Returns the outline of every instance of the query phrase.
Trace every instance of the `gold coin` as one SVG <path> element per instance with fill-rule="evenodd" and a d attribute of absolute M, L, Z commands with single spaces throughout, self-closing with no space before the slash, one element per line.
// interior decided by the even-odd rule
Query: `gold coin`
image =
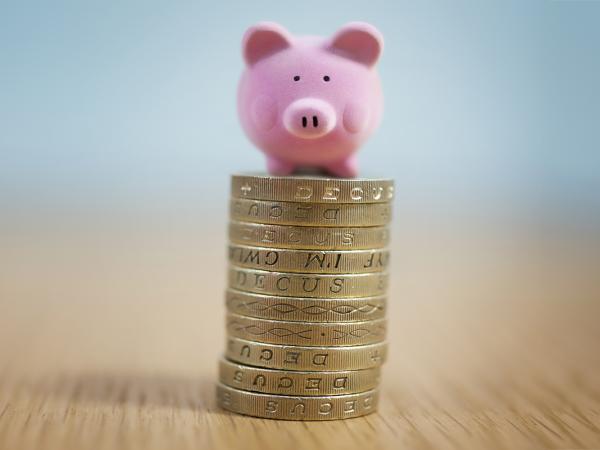
<path fill-rule="evenodd" d="M 380 379 L 380 368 L 358 370 L 327 372 L 293 371 L 259 368 L 239 364 L 222 358 L 219 365 L 219 381 L 228 386 L 241 390 L 281 395 L 294 395 L 317 396 L 350 394 L 367 391 L 377 387 Z"/>
<path fill-rule="evenodd" d="M 270 247 L 311 250 L 345 250 L 376 249 L 386 247 L 389 242 L 389 230 L 386 226 L 374 227 L 364 227 L 360 228 L 346 227 L 341 228 L 329 227 L 287 226 L 232 221 L 229 225 L 229 239 L 232 243 Z"/>
<path fill-rule="evenodd" d="M 229 261 L 237 266 L 270 271 L 287 272 L 318 273 L 358 273 L 381 272 L 387 268 L 389 261 L 389 252 L 385 249 L 370 250 L 338 251 L 300 250 L 285 249 L 236 245 L 229 245 Z"/>
<path fill-rule="evenodd" d="M 392 201 L 394 193 L 394 184 L 392 179 L 351 179 L 329 178 L 310 176 L 292 176 L 280 177 L 265 175 L 233 175 L 231 181 L 231 191 L 232 197 L 260 200 L 321 203 L 378 203 Z"/>
<path fill-rule="evenodd" d="M 244 292 L 232 289 L 228 289 L 226 293 L 226 305 L 229 312 L 241 315 L 265 319 L 306 322 L 348 322 L 380 319 L 385 316 L 386 300 L 384 296 L 341 299 L 318 299 L 262 295 Z"/>
<path fill-rule="evenodd" d="M 349 346 L 364 345 L 384 341 L 386 332 L 386 323 L 385 319 L 358 322 L 332 323 L 321 323 L 299 322 L 266 320 L 231 314 L 227 314 L 226 321 L 226 329 L 230 336 L 248 340 L 266 343 L 286 345 L 315 346 Z"/>
<path fill-rule="evenodd" d="M 267 271 L 234 267 L 229 268 L 229 287 L 244 291 L 262 294 L 286 296 L 318 298 L 341 298 L 383 295 L 386 291 L 388 282 L 388 276 L 387 272 L 359 274 L 315 274 L 271 272 Z"/>
<path fill-rule="evenodd" d="M 250 416 L 283 420 L 329 420 L 342 419 L 362 416 L 376 411 L 378 400 L 378 390 L 372 390 L 355 394 L 332 396 L 319 396 L 315 397 L 301 396 L 271 395 L 244 391 L 232 388 L 219 383 L 217 387 L 217 398 L 219 406 L 229 411 Z"/>
<path fill-rule="evenodd" d="M 389 223 L 391 216 L 391 204 L 387 203 L 352 204 L 324 204 L 293 202 L 286 202 L 264 201 L 245 199 L 237 199 L 233 198 L 230 202 L 230 216 L 232 220 L 269 224 L 333 227 L 354 226 L 380 226 Z"/>
<path fill-rule="evenodd" d="M 387 357 L 387 343 L 383 342 L 374 344 L 348 347 L 320 347 L 292 346 L 260 343 L 228 336 L 227 341 L 225 355 L 227 359 L 252 366 L 277 369 L 292 370 L 324 371 L 355 370 L 379 367 L 384 363 Z"/>

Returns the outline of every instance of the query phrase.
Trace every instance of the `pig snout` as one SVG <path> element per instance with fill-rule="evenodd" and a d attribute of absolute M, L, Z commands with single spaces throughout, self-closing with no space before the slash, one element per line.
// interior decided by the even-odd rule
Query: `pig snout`
<path fill-rule="evenodd" d="M 283 114 L 283 122 L 286 129 L 294 135 L 301 138 L 312 139 L 323 136 L 330 132 L 336 125 L 336 113 L 332 106 L 328 103 L 322 100 L 314 98 L 304 98 L 293 101 L 286 109 Z"/>

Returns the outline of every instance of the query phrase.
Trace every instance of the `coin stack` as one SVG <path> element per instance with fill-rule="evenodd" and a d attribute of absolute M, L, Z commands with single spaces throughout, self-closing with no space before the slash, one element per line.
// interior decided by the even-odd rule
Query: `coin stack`
<path fill-rule="evenodd" d="M 374 412 L 377 408 L 380 367 L 386 358 L 385 316 L 389 253 L 387 249 L 394 181 L 386 179 L 342 179 L 301 176 L 287 177 L 236 175 L 232 177 L 229 235 L 229 279 L 226 297 L 228 338 L 224 357 L 220 362 L 217 394 L 219 403 L 224 409 L 251 416 L 288 420 L 326 420 L 356 417 Z"/>

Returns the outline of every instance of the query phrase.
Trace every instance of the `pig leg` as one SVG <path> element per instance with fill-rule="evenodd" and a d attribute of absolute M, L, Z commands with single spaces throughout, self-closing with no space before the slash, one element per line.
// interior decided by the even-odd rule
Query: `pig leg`
<path fill-rule="evenodd" d="M 332 164 L 326 167 L 329 172 L 333 175 L 340 177 L 353 178 L 357 176 L 358 172 L 358 166 L 357 159 L 355 155 L 351 155 L 341 160 L 339 160 Z"/>
<path fill-rule="evenodd" d="M 295 168 L 293 164 L 275 157 L 271 156 L 267 156 L 267 167 L 268 171 L 271 175 L 280 176 L 288 175 L 292 174 Z"/>

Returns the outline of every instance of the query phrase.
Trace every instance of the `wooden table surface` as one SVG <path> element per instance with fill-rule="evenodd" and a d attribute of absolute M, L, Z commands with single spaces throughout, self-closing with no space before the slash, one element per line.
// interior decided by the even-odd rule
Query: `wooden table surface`
<path fill-rule="evenodd" d="M 222 228 L 203 226 L 201 221 L 180 224 L 70 225 L 39 222 L 33 226 L 5 227 L 0 238 L 0 449 L 178 449 L 387 448 L 391 449 L 464 448 L 600 448 L 600 299 L 598 247 L 594 241 L 563 240 L 555 236 L 523 235 L 445 228 L 398 229 L 394 234 L 389 336 L 392 351 L 384 372 L 380 412 L 364 418 L 323 423 L 284 422 L 241 417 L 217 409 L 214 394 L 217 360 L 224 347 L 223 308 L 225 237 Z"/>

